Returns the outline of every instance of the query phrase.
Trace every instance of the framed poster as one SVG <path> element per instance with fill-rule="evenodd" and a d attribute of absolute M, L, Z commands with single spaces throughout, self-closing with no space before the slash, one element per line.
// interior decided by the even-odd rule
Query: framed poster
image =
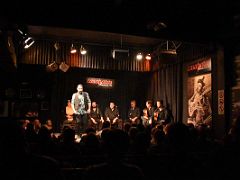
<path fill-rule="evenodd" d="M 11 107 L 11 116 L 14 117 L 34 117 L 38 116 L 38 112 L 39 106 L 38 102 L 29 102 L 21 101 L 22 100 L 18 101 L 12 102 Z"/>
<path fill-rule="evenodd" d="M 41 110 L 49 110 L 49 103 L 47 101 L 43 101 L 42 103 L 41 101 Z"/>
<path fill-rule="evenodd" d="M 20 89 L 20 98 L 24 99 L 25 98 L 32 98 L 32 93 L 31 89 Z"/>
<path fill-rule="evenodd" d="M 9 105 L 8 101 L 6 101 L 0 100 L 0 117 L 8 117 L 8 103 Z"/>
<path fill-rule="evenodd" d="M 197 76 L 189 77 L 188 80 L 187 85 L 188 107 L 188 123 L 192 123 L 196 126 L 202 124 L 206 124 L 210 126 L 211 126 L 212 116 L 212 109 L 211 104 L 212 100 L 211 77 L 211 73 L 207 73 L 209 74 L 205 74 Z"/>

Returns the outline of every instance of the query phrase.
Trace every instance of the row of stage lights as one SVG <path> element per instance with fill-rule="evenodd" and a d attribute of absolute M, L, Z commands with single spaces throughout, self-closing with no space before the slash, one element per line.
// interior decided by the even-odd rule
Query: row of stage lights
<path fill-rule="evenodd" d="M 70 65 L 66 64 L 65 61 L 63 61 L 59 64 L 55 62 L 57 61 L 53 61 L 53 62 L 49 64 L 46 66 L 46 70 L 49 72 L 53 72 L 57 70 L 58 69 L 64 72 L 67 72 L 70 67 Z M 115 58 L 115 53 L 117 52 L 128 53 L 129 56 L 129 50 L 118 49 L 114 49 L 112 52 L 112 56 L 114 60 Z M 77 53 L 78 51 L 77 47 L 72 43 L 70 49 L 70 53 L 73 54 Z M 86 55 L 87 53 L 87 48 L 86 50 L 82 44 L 79 51 L 81 55 Z M 144 59 L 144 54 L 142 53 L 137 53 L 136 56 L 136 60 L 140 61 Z M 60 46 L 58 42 L 57 41 L 54 45 L 55 50 L 58 51 L 60 48 Z M 151 56 L 150 54 L 146 54 L 145 56 L 145 60 L 151 60 Z"/>
<path fill-rule="evenodd" d="M 142 60 L 144 57 L 143 53 L 137 53 L 136 58 L 138 61 Z M 146 56 L 145 54 L 145 59 L 147 60 L 151 60 L 151 54 L 147 54 Z"/>
<path fill-rule="evenodd" d="M 73 54 L 77 53 L 77 48 L 72 44 L 71 46 L 70 53 Z M 87 51 L 83 46 L 82 44 L 80 48 L 80 52 L 82 55 L 86 55 L 87 53 Z"/>
<path fill-rule="evenodd" d="M 73 54 L 77 53 L 77 48 L 72 44 L 70 49 L 70 53 Z M 82 44 L 80 48 L 80 52 L 82 55 L 86 55 L 87 53 L 87 51 L 83 46 Z M 136 60 L 140 60 L 139 61 L 143 59 L 144 57 L 143 53 L 137 53 L 136 58 Z M 151 56 L 152 55 L 148 54 L 146 55 L 145 56 L 146 61 L 147 60 L 151 60 Z M 115 58 L 115 55 L 112 57 Z"/>

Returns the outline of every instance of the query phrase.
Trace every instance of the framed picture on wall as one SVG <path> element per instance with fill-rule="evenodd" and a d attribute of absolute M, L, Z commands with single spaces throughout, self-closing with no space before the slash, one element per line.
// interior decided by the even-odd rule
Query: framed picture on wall
<path fill-rule="evenodd" d="M 32 98 L 32 93 L 31 89 L 20 89 L 20 98 L 24 99 L 27 98 Z"/>
<path fill-rule="evenodd" d="M 0 100 L 0 117 L 8 117 L 8 101 L 4 101 Z"/>
<path fill-rule="evenodd" d="M 38 116 L 39 104 L 38 102 L 28 101 L 16 100 L 18 101 L 13 101 L 11 104 L 11 116 L 14 117 L 34 117 Z"/>
<path fill-rule="evenodd" d="M 190 77 L 188 79 L 188 87 L 187 91 L 188 95 L 188 123 L 191 123 L 195 125 L 204 124 L 211 126 L 212 116 L 212 106 L 211 104 L 212 100 L 211 77 L 211 73 L 207 73 L 209 74 L 204 74 L 196 76 Z"/>
<path fill-rule="evenodd" d="M 49 110 L 49 102 L 45 101 L 42 101 L 41 104 L 41 110 Z"/>

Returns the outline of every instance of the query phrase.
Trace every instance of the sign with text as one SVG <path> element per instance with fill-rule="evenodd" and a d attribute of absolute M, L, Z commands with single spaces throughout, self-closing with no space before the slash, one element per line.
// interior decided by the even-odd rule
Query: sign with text
<path fill-rule="evenodd" d="M 199 60 L 199 61 L 192 64 L 188 65 L 187 70 L 189 76 L 201 74 L 208 72 L 212 71 L 211 70 L 211 59 L 209 58 L 207 59 Z"/>
<path fill-rule="evenodd" d="M 224 113 L 224 90 L 218 90 L 218 113 L 219 115 L 223 115 Z"/>
<path fill-rule="evenodd" d="M 114 80 L 112 79 L 94 78 L 90 77 L 86 79 L 88 85 L 96 86 L 97 87 L 101 87 L 112 88 L 114 85 Z"/>

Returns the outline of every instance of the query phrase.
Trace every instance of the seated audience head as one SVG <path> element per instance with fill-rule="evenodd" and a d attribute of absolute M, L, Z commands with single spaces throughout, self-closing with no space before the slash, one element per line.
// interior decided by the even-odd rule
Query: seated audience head
<path fill-rule="evenodd" d="M 106 152 L 109 156 L 113 158 L 118 158 L 122 157 L 120 156 L 127 152 L 129 144 L 129 138 L 127 134 L 123 131 L 119 129 L 110 129 L 110 130 L 106 132 L 103 138 L 103 146 L 106 151 Z"/>
<path fill-rule="evenodd" d="M 75 131 L 71 128 L 67 127 L 69 128 L 65 128 L 63 131 L 63 142 L 66 143 L 74 143 L 75 141 Z"/>
<path fill-rule="evenodd" d="M 109 128 L 110 126 L 110 122 L 108 121 L 104 121 L 102 125 L 102 129 Z"/>
<path fill-rule="evenodd" d="M 124 124 L 124 130 L 127 134 L 128 133 L 131 127 L 131 123 L 127 122 L 125 123 Z"/>

